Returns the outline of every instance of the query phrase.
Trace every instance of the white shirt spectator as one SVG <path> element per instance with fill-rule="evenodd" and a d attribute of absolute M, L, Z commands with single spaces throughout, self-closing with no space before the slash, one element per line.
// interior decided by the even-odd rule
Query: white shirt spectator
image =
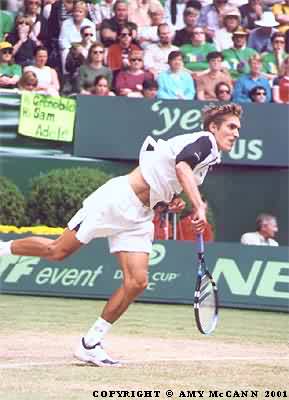
<path fill-rule="evenodd" d="M 138 38 L 142 40 L 141 41 L 140 43 L 142 48 L 145 49 L 151 44 L 154 43 L 158 43 L 159 41 L 158 32 L 157 34 L 158 27 L 156 26 L 144 26 L 146 27 L 139 28 L 138 31 Z"/>
<path fill-rule="evenodd" d="M 243 234 L 241 238 L 241 244 L 248 245 L 254 245 L 273 246 L 279 246 L 278 242 L 271 238 L 265 239 L 263 235 L 262 235 L 257 231 L 255 232 L 251 232 Z"/>
<path fill-rule="evenodd" d="M 177 46 L 172 45 L 168 46 L 161 46 L 158 44 L 150 44 L 146 49 L 144 53 L 144 63 L 145 69 L 154 70 L 155 72 L 155 76 L 156 78 L 159 74 L 159 73 L 168 69 L 168 55 L 173 51 L 177 51 L 179 50 Z"/>
<path fill-rule="evenodd" d="M 217 50 L 222 52 L 223 50 L 228 49 L 234 47 L 232 39 L 232 33 L 227 31 L 227 29 L 223 28 L 219 29 L 215 32 L 214 40 L 213 38 L 213 40 L 215 44 Z"/>

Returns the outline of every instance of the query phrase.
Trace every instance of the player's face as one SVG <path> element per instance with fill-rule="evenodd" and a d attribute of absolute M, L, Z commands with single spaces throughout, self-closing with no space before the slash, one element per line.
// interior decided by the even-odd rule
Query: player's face
<path fill-rule="evenodd" d="M 214 134 L 219 150 L 226 152 L 230 152 L 235 142 L 239 137 L 240 121 L 238 117 L 234 115 L 230 115 L 232 116 L 227 116 L 220 126 L 218 126 L 214 123 L 210 123 L 210 131 Z"/>

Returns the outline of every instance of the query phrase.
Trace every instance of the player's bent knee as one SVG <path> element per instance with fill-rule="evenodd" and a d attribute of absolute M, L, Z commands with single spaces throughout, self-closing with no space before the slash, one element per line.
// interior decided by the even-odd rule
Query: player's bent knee
<path fill-rule="evenodd" d="M 148 280 L 146 276 L 142 278 L 132 278 L 125 282 L 125 287 L 129 292 L 140 293 L 144 291 L 147 288 L 148 284 Z"/>

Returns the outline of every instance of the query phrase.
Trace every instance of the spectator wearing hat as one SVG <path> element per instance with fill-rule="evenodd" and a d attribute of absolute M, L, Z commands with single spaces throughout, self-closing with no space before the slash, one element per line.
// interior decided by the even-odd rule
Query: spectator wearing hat
<path fill-rule="evenodd" d="M 223 20 L 223 27 L 215 32 L 215 34 L 213 40 L 217 50 L 220 51 L 231 48 L 233 45 L 232 37 L 233 33 L 238 27 L 240 23 L 241 18 L 240 13 L 238 9 L 230 9 L 224 13 Z"/>
<path fill-rule="evenodd" d="M 184 66 L 182 53 L 179 51 L 174 51 L 169 54 L 168 59 L 169 69 L 160 73 L 158 77 L 158 83 L 159 87 L 158 94 L 158 98 L 165 99 L 183 99 L 190 100 L 194 99 L 196 94 L 194 81 L 191 76 L 188 72 L 184 70 Z"/>
<path fill-rule="evenodd" d="M 273 13 L 269 11 L 265 11 L 262 15 L 260 20 L 255 21 L 255 25 L 260 27 L 255 29 L 250 32 L 248 42 L 248 46 L 254 49 L 259 53 L 267 52 L 272 51 L 272 47 L 271 38 L 273 34 L 278 30 L 274 29 L 280 25 L 276 20 Z"/>
<path fill-rule="evenodd" d="M 13 47 L 11 43 L 5 41 L 0 43 L 0 88 L 15 88 L 17 83 L 19 80 L 22 74 L 21 66 L 14 63 L 13 56 Z"/>
<path fill-rule="evenodd" d="M 250 70 L 249 74 L 246 74 L 240 77 L 235 83 L 233 94 L 233 101 L 238 102 L 251 102 L 250 95 L 249 97 L 250 90 L 257 86 L 261 86 L 265 88 L 266 92 L 266 102 L 271 102 L 271 89 L 269 81 L 262 73 L 262 60 L 260 55 L 257 54 L 252 56 L 249 60 Z"/>
<path fill-rule="evenodd" d="M 223 50 L 224 61 L 223 65 L 227 68 L 233 80 L 237 79 L 244 74 L 248 74 L 250 70 L 249 66 L 248 61 L 254 54 L 257 54 L 256 50 L 247 47 L 247 43 L 248 33 L 243 27 L 239 26 L 233 33 L 232 36 L 233 46 L 229 49 Z"/>
<path fill-rule="evenodd" d="M 197 99 L 203 101 L 211 101 L 217 100 L 215 89 L 216 85 L 221 82 L 226 83 L 232 88 L 232 81 L 229 73 L 224 69 L 222 65 L 223 57 L 222 53 L 215 51 L 216 52 L 211 52 L 207 55 L 207 59 L 209 66 L 209 72 L 202 75 L 197 78 Z"/>
<path fill-rule="evenodd" d="M 276 32 L 272 35 L 271 39 L 273 51 L 271 52 L 267 52 L 262 55 L 262 62 L 263 68 L 262 70 L 266 75 L 268 79 L 273 79 L 279 75 L 281 71 L 282 64 L 285 59 L 289 54 L 285 51 L 285 34 L 282 32 Z"/>
<path fill-rule="evenodd" d="M 200 16 L 201 4 L 199 1 L 195 0 L 191 0 L 187 5 L 183 13 L 183 16 L 185 27 L 181 29 L 176 31 L 173 43 L 177 46 L 179 47 L 185 44 L 190 44 L 192 39 L 192 32 L 194 27 L 198 24 L 199 16 Z"/>
<path fill-rule="evenodd" d="M 219 101 L 231 101 L 232 95 L 232 87 L 228 84 L 225 82 L 220 82 L 216 84 L 215 88 L 214 92 L 215 90 L 216 99 Z"/>
<path fill-rule="evenodd" d="M 255 21 L 259 20 L 262 16 L 263 12 L 263 0 L 248 0 L 248 4 L 244 4 L 240 7 L 241 19 L 241 25 L 246 29 L 251 30 L 256 28 L 255 23 Z"/>
<path fill-rule="evenodd" d="M 193 72 L 195 77 L 205 72 L 209 67 L 206 57 L 211 52 L 216 51 L 215 45 L 206 41 L 206 34 L 204 28 L 200 26 L 193 27 L 192 35 L 192 39 L 191 44 L 182 45 L 180 49 L 184 57 L 185 67 Z"/>
<path fill-rule="evenodd" d="M 280 25 L 279 26 L 279 31 L 284 33 L 288 31 L 289 27 L 289 0 L 286 0 L 278 4 L 274 4 L 272 7 L 272 11 L 275 16 L 275 18 Z"/>

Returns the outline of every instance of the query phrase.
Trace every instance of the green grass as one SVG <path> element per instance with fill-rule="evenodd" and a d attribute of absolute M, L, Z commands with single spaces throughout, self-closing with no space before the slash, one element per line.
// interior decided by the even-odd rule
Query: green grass
<path fill-rule="evenodd" d="M 286 390 L 289 399 L 288 372 L 289 368 L 288 335 L 289 329 L 288 314 L 283 313 L 225 309 L 221 309 L 219 323 L 215 334 L 206 338 L 198 333 L 194 323 L 193 312 L 191 306 L 161 305 L 135 303 L 114 327 L 110 336 L 112 342 L 123 344 L 126 339 L 129 346 L 128 356 L 140 351 L 140 342 L 143 346 L 144 359 L 161 345 L 168 345 L 158 361 L 157 357 L 151 361 L 133 362 L 121 368 L 94 368 L 78 366 L 70 362 L 70 348 L 74 339 L 86 331 L 99 314 L 105 302 L 101 301 L 36 297 L 0 295 L 0 313 L 1 319 L 0 342 L 0 400 L 82 400 L 93 399 L 92 390 L 161 390 L 160 399 L 166 399 L 165 392 L 169 388 L 175 393 L 172 399 L 178 399 L 181 390 L 205 390 L 204 398 L 209 400 L 209 390 L 259 390 L 258 400 L 265 400 L 264 390 Z M 208 349 L 218 355 L 224 350 L 228 356 L 236 354 L 249 357 L 256 351 L 260 357 L 255 359 L 224 359 L 206 360 Z M 39 365 L 26 368 L 3 368 L 3 364 L 8 365 L 25 363 L 29 361 L 42 362 L 55 360 L 55 365 Z M 169 359 L 171 353 L 176 352 L 178 347 L 188 359 Z M 204 360 L 194 360 L 196 354 L 204 354 Z M 287 353 L 288 359 L 278 360 L 279 356 L 283 356 Z M 267 361 L 260 360 L 263 353 Z"/>

